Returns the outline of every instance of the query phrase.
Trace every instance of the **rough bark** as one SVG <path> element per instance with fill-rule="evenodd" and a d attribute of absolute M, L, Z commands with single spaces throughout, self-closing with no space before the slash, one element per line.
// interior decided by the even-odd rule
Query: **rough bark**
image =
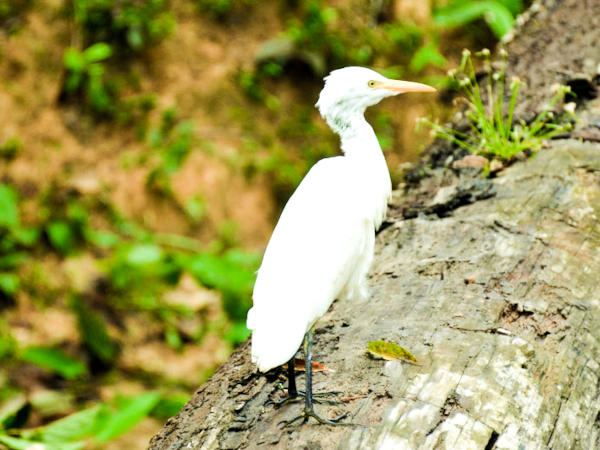
<path fill-rule="evenodd" d="M 343 448 L 578 449 L 600 448 L 600 150 L 595 133 L 600 115 L 600 101 L 580 99 L 582 123 L 573 135 L 553 142 L 531 159 L 513 164 L 493 179 L 485 180 L 468 169 L 459 172 L 438 168 L 411 190 L 395 193 L 386 228 L 379 233 L 371 278 L 372 294 L 367 301 L 337 302 L 319 322 L 314 357 L 337 372 L 315 374 L 315 390 L 341 390 L 344 406 L 317 405 L 317 410 L 331 417 L 347 409 L 351 420 L 366 427 L 329 427 L 313 423 L 281 429 L 277 423 L 300 413 L 300 404 L 280 407 L 264 406 L 268 398 L 282 396 L 283 369 L 260 375 L 249 361 L 249 343 L 243 344 L 151 442 L 151 449 L 209 448 L 230 449 L 267 447 L 290 448 Z M 600 0 L 551 0 L 529 18 L 509 47 L 515 50 L 510 69 L 543 90 L 554 82 L 566 82 L 556 70 L 579 74 L 591 81 L 600 56 L 587 42 L 599 42 Z M 395 342 L 410 350 L 420 360 L 420 365 L 370 359 L 365 353 L 368 342 L 381 339 Z M 530 95 L 530 105 L 550 96 Z M 552 56 L 554 68 L 548 70 L 543 62 Z M 580 35 L 586 38 L 578 44 L 574 39 Z"/>

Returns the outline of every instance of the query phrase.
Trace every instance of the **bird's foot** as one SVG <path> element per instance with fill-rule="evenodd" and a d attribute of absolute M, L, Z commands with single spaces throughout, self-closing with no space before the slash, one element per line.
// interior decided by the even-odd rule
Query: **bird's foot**
<path fill-rule="evenodd" d="M 325 391 L 327 392 L 323 392 L 313 393 L 312 395 L 313 399 L 315 397 L 324 397 L 329 396 L 338 395 L 342 393 L 342 391 Z M 298 391 L 298 395 L 303 396 L 305 396 L 305 393 L 302 391 Z"/>
<path fill-rule="evenodd" d="M 347 412 L 336 418 L 332 419 L 328 419 L 319 415 L 312 409 L 305 407 L 302 414 L 289 420 L 284 420 L 279 422 L 278 425 L 285 427 L 289 426 L 302 419 L 302 424 L 307 423 L 310 417 L 312 417 L 320 423 L 329 425 L 334 426 L 357 426 L 357 424 L 351 423 L 340 423 L 341 420 L 348 416 Z"/>
<path fill-rule="evenodd" d="M 330 400 L 322 398 L 328 396 L 337 395 L 341 393 L 341 391 L 330 391 L 326 392 L 313 393 L 313 402 L 321 404 L 336 405 L 344 403 L 336 400 Z M 270 399 L 265 403 L 265 406 L 274 405 L 272 406 L 279 407 L 287 404 L 294 403 L 300 401 L 300 399 L 305 397 L 305 393 L 302 391 L 297 391 L 297 396 L 289 396 L 279 401 L 275 401 Z"/>
<path fill-rule="evenodd" d="M 277 401 L 270 399 L 265 403 L 265 406 L 273 405 L 275 408 L 291 403 L 295 403 L 301 400 L 301 397 L 298 395 L 294 396 L 289 396 L 281 400 Z"/>
<path fill-rule="evenodd" d="M 330 400 L 323 398 L 330 396 L 336 396 L 342 393 L 341 391 L 328 391 L 324 392 L 312 393 L 312 398 L 314 403 L 322 404 L 335 405 L 343 404 L 343 402 L 336 400 Z M 302 391 L 298 391 L 298 396 L 305 397 L 305 393 Z"/>

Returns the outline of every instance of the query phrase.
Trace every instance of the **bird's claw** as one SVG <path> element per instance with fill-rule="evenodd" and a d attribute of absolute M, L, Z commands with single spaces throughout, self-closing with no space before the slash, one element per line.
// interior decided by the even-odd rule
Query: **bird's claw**
<path fill-rule="evenodd" d="M 271 399 L 269 399 L 266 403 L 265 401 L 265 406 L 273 405 L 275 408 L 282 406 L 286 404 L 293 403 L 300 401 L 300 396 L 295 396 L 297 397 L 287 397 L 279 401 L 275 401 Z"/>
<path fill-rule="evenodd" d="M 321 398 L 332 395 L 337 395 L 341 393 L 341 391 L 329 391 L 327 392 L 313 393 L 312 395 L 314 404 L 315 403 L 333 405 L 343 404 L 343 402 L 335 400 L 329 400 Z M 297 395 L 293 397 L 287 397 L 279 401 L 275 401 L 270 399 L 265 403 L 265 406 L 273 405 L 275 407 L 279 407 L 287 404 L 299 402 L 300 398 L 306 396 L 303 391 L 297 391 Z"/>
<path fill-rule="evenodd" d="M 327 392 L 323 392 L 313 393 L 312 395 L 313 399 L 315 397 L 324 397 L 332 395 L 338 395 L 342 393 L 342 391 L 325 391 Z M 305 396 L 305 393 L 302 391 L 298 391 L 298 395 Z"/>
<path fill-rule="evenodd" d="M 357 426 L 353 423 L 340 423 L 338 422 L 348 416 L 348 412 L 347 412 L 336 418 L 332 419 L 328 419 L 319 415 L 313 410 L 305 408 L 302 413 L 302 414 L 289 420 L 284 420 L 279 422 L 278 425 L 285 427 L 289 426 L 298 421 L 302 419 L 302 424 L 306 423 L 311 416 L 320 423 L 323 424 L 327 424 L 333 426 Z"/>

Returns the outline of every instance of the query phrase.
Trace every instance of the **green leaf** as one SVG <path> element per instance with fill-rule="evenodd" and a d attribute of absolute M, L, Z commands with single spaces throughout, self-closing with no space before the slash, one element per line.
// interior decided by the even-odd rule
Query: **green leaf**
<path fill-rule="evenodd" d="M 106 327 L 104 319 L 99 313 L 89 308 L 80 298 L 73 296 L 71 300 L 71 306 L 76 314 L 82 339 L 91 353 L 105 363 L 109 363 L 113 361 L 117 353 L 117 349 L 113 341 L 109 336 Z"/>
<path fill-rule="evenodd" d="M 112 55 L 112 49 L 110 45 L 103 42 L 99 42 L 92 45 L 86 49 L 83 53 L 84 60 L 88 63 L 93 63 L 98 62 L 104 60 L 108 58 Z"/>
<path fill-rule="evenodd" d="M 21 355 L 20 359 L 51 371 L 58 374 L 67 379 L 74 379 L 86 373 L 86 366 L 80 361 L 75 359 L 58 349 L 52 347 L 36 346 L 25 349 Z"/>
<path fill-rule="evenodd" d="M 250 336 L 251 332 L 246 326 L 246 324 L 243 320 L 239 322 L 234 322 L 228 330 L 224 336 L 226 340 L 236 346 L 242 343 Z"/>
<path fill-rule="evenodd" d="M 163 251 L 158 245 L 152 244 L 138 244 L 131 247 L 126 254 L 125 257 L 126 262 L 132 265 L 137 266 L 147 265 L 159 262 L 163 256 Z"/>
<path fill-rule="evenodd" d="M 31 405 L 27 400 L 24 395 L 17 395 L 19 396 L 12 397 L 4 404 L 0 410 L 0 430 L 5 429 L 20 428 L 25 425 L 29 417 L 31 410 Z"/>
<path fill-rule="evenodd" d="M 514 24 L 514 19 L 511 13 L 504 7 L 499 4 L 497 8 L 493 8 L 489 11 L 484 14 L 484 18 L 494 33 L 498 38 L 501 38 L 513 28 Z"/>
<path fill-rule="evenodd" d="M 14 269 L 30 257 L 30 255 L 26 252 L 13 252 L 15 253 L 10 253 L 0 256 L 0 270 Z M 0 249 L 0 253 L 2 252 Z"/>
<path fill-rule="evenodd" d="M 152 410 L 150 415 L 159 419 L 167 419 L 177 414 L 185 405 L 190 398 L 190 396 L 185 394 L 176 394 L 172 395 L 163 395 L 160 400 Z"/>
<path fill-rule="evenodd" d="M 98 405 L 93 407 L 70 415 L 62 419 L 53 422 L 39 430 L 42 440 L 49 443 L 58 442 L 67 442 L 81 439 L 91 434 L 94 430 L 101 412 L 105 406 L 103 405 Z"/>
<path fill-rule="evenodd" d="M 373 341 L 369 342 L 367 351 L 371 356 L 387 360 L 392 360 L 401 359 L 413 364 L 418 364 L 418 361 L 409 351 L 394 343 L 390 343 L 383 341 Z"/>
<path fill-rule="evenodd" d="M 488 24 L 497 37 L 501 37 L 512 28 L 514 21 L 512 14 L 504 5 L 494 0 L 481 1 L 454 2 L 443 8 L 437 10 L 434 14 L 434 20 L 435 24 L 443 27 L 454 27 L 463 25 L 481 17 L 484 16 Z"/>
<path fill-rule="evenodd" d="M 97 89 L 103 89 L 101 80 L 105 72 L 105 66 L 99 63 L 90 63 L 87 69 L 88 74 L 90 79 L 90 83 L 96 83 L 100 85 Z"/>
<path fill-rule="evenodd" d="M 168 345 L 172 348 L 176 350 L 180 350 L 183 346 L 183 342 L 177 328 L 174 324 L 167 322 L 165 325 L 164 334 L 165 332 L 165 340 Z"/>
<path fill-rule="evenodd" d="M 128 43 L 132 49 L 137 50 L 142 49 L 144 45 L 144 41 L 142 33 L 139 27 L 131 27 L 128 31 L 126 36 Z"/>
<path fill-rule="evenodd" d="M 240 263 L 241 254 L 237 252 L 229 252 L 224 255 L 198 254 L 182 263 L 204 286 L 219 289 L 223 294 L 223 306 L 229 316 L 235 320 L 243 320 L 251 304 L 250 298 L 255 277 L 256 267 L 246 265 L 247 261 Z"/>
<path fill-rule="evenodd" d="M 9 448 L 15 450 L 30 450 L 34 448 L 43 448 L 43 450 L 78 450 L 83 448 L 84 443 L 61 443 L 57 444 L 47 443 L 42 443 L 38 441 L 33 441 L 25 439 L 17 438 L 1 434 L 0 435 L 0 443 L 5 444 Z"/>
<path fill-rule="evenodd" d="M 0 227 L 15 227 L 19 225 L 18 198 L 16 190 L 13 187 L 6 184 L 0 183 Z"/>
<path fill-rule="evenodd" d="M 55 221 L 47 225 L 46 232 L 51 245 L 61 253 L 66 254 L 70 253 L 74 249 L 75 243 L 75 237 L 68 223 L 64 221 Z"/>
<path fill-rule="evenodd" d="M 19 288 L 19 278 L 16 274 L 12 273 L 0 273 L 0 290 L 6 294 L 12 297 L 16 294 Z"/>
<path fill-rule="evenodd" d="M 38 238 L 40 233 L 38 228 L 32 227 L 18 227 L 11 232 L 13 236 L 19 244 L 26 247 L 30 247 L 37 243 Z"/>
<path fill-rule="evenodd" d="M 206 217 L 207 211 L 207 205 L 205 199 L 200 195 L 195 195 L 187 200 L 184 205 L 187 215 L 196 222 L 200 222 L 204 218 Z"/>
<path fill-rule="evenodd" d="M 76 91 L 79 87 L 83 79 L 82 72 L 70 72 L 64 84 L 64 88 L 67 93 L 72 93 Z"/>
<path fill-rule="evenodd" d="M 39 444 L 38 442 L 32 441 L 27 440 L 13 437 L 2 434 L 0 434 L 0 443 L 5 444 L 9 449 L 16 450 L 26 450 L 31 447 L 35 444 Z"/>
<path fill-rule="evenodd" d="M 523 4 L 522 0 L 500 0 L 500 1 L 511 13 L 515 17 L 523 11 Z"/>
<path fill-rule="evenodd" d="M 150 392 L 142 394 L 126 399 L 117 411 L 109 417 L 101 426 L 95 437 L 96 442 L 105 442 L 113 439 L 124 433 L 133 427 L 141 420 L 150 413 L 160 400 L 160 394 Z"/>
<path fill-rule="evenodd" d="M 411 70 L 415 72 L 419 72 L 428 66 L 444 67 L 446 63 L 446 60 L 443 55 L 440 54 L 436 46 L 430 43 L 420 48 L 413 56 L 411 60 L 410 65 Z"/>
<path fill-rule="evenodd" d="M 120 240 L 118 235 L 108 231 L 85 229 L 85 236 L 86 240 L 96 246 L 103 248 L 111 248 L 118 244 Z"/>
<path fill-rule="evenodd" d="M 63 56 L 63 63 L 66 68 L 71 71 L 75 73 L 80 73 L 83 71 L 86 64 L 85 60 L 81 52 L 75 48 L 69 47 L 65 52 Z"/>

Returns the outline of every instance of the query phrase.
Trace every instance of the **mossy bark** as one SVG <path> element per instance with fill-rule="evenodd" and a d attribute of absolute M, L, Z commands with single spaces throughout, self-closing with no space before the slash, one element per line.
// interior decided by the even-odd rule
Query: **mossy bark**
<path fill-rule="evenodd" d="M 368 300 L 337 302 L 318 324 L 314 359 L 337 371 L 315 374 L 315 391 L 341 390 L 343 406 L 316 405 L 318 411 L 330 417 L 349 410 L 349 420 L 366 427 L 330 427 L 312 423 L 282 429 L 277 423 L 297 415 L 302 407 L 295 403 L 278 408 L 264 405 L 270 397 L 279 397 L 285 379 L 283 369 L 260 375 L 249 361 L 249 343 L 243 344 L 151 442 L 150 449 L 229 449 L 265 447 L 292 448 L 342 448 L 579 449 L 600 448 L 600 145 L 590 136 L 600 120 L 600 100 L 591 99 L 580 104 L 582 122 L 571 138 L 554 141 L 530 160 L 513 164 L 488 181 L 466 169 L 456 172 L 440 167 L 410 190 L 395 193 L 386 228 L 379 233 L 371 281 L 372 293 Z M 536 34 L 542 26 L 550 27 L 599 10 L 600 0 L 544 2 L 547 7 L 532 15 L 510 47 L 536 49 Z M 400 344 L 417 356 L 420 365 L 370 359 L 365 350 L 370 341 L 383 339 Z M 577 33 L 594 34 L 600 43 L 600 27 L 591 27 L 600 14 L 581 23 Z M 570 52 L 565 48 L 564 61 L 572 66 L 577 45 L 572 38 Z M 573 71 L 586 71 L 583 63 Z"/>

